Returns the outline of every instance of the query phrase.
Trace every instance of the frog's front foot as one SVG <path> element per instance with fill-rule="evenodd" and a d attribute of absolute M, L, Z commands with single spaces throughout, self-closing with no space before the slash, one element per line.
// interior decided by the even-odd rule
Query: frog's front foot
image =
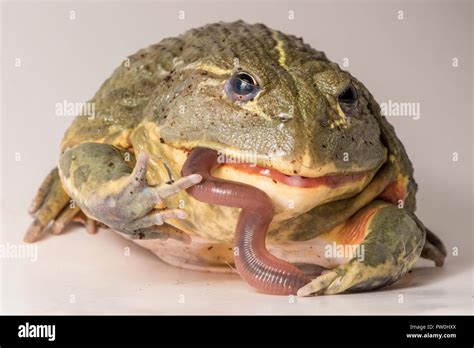
<path fill-rule="evenodd" d="M 60 174 L 67 190 L 85 213 L 115 230 L 126 234 L 134 239 L 153 238 L 172 238 L 189 243 L 189 236 L 181 232 L 174 235 L 163 233 L 159 228 L 166 220 L 176 218 L 182 219 L 186 217 L 186 212 L 180 209 L 166 209 L 156 210 L 155 206 L 161 204 L 164 199 L 190 187 L 201 180 L 201 176 L 196 174 L 181 178 L 172 183 L 157 187 L 148 185 L 146 179 L 146 175 L 148 163 L 148 155 L 144 153 L 140 154 L 133 169 L 124 160 L 122 153 L 117 149 L 109 145 L 92 143 L 85 143 L 66 152 L 60 160 Z"/>
<path fill-rule="evenodd" d="M 348 262 L 340 265 L 332 270 L 325 272 L 297 291 L 297 296 L 303 296 L 341 293 L 347 291 L 366 291 L 391 284 L 408 272 L 421 253 L 425 240 L 426 231 L 423 225 L 413 214 L 386 203 L 375 201 L 358 213 L 341 228 L 327 234 L 326 238 L 328 255 L 333 255 L 337 257 L 346 256 L 340 253 L 351 253 Z"/>

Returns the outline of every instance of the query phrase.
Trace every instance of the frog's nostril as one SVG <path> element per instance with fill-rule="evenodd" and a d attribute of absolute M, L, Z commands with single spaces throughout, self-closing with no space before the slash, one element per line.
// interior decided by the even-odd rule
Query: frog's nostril
<path fill-rule="evenodd" d="M 287 122 L 293 118 L 293 115 L 292 115 L 288 113 L 280 113 L 276 116 L 280 119 L 280 121 L 284 123 Z"/>

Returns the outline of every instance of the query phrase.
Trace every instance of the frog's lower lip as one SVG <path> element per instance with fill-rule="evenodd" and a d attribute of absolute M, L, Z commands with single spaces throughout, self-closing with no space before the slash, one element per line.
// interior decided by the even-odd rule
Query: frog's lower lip
<path fill-rule="evenodd" d="M 248 174 L 260 175 L 289 186 L 304 188 L 312 188 L 320 186 L 326 186 L 330 188 L 335 188 L 348 183 L 359 181 L 366 177 L 371 171 L 365 171 L 342 174 L 329 175 L 318 177 L 306 177 L 295 175 L 287 175 L 273 169 L 265 168 L 254 164 L 244 163 L 225 163 L 223 165 Z"/>

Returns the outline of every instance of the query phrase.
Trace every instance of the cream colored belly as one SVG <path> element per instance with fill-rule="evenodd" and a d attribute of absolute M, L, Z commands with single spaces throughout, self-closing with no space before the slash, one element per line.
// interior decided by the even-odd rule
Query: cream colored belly
<path fill-rule="evenodd" d="M 233 257 L 233 247 L 231 242 L 211 242 L 198 236 L 192 236 L 192 240 L 190 244 L 186 244 L 172 239 L 164 240 L 132 240 L 137 244 L 151 251 L 161 259 L 169 264 L 180 268 L 203 271 L 227 273 L 235 271 Z M 327 257 L 327 252 L 330 247 L 332 242 L 324 238 L 324 236 L 319 236 L 316 238 L 303 242 L 289 242 L 267 243 L 267 249 L 274 255 L 279 258 L 294 264 L 298 264 L 321 267 L 331 269 L 350 260 L 353 255 L 345 255 L 348 257 Z M 124 234 L 118 233 L 126 238 Z"/>

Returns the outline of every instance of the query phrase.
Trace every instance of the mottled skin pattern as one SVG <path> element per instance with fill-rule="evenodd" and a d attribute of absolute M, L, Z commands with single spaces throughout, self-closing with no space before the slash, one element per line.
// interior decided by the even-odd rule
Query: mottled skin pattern
<path fill-rule="evenodd" d="M 182 190 L 197 182 L 200 178 L 179 178 L 188 151 L 199 146 L 227 152 L 236 157 L 249 152 L 256 154 L 258 165 L 288 175 L 314 178 L 329 175 L 366 172 L 364 178 L 335 189 L 323 188 L 307 189 L 288 187 L 257 175 L 238 173 L 238 180 L 252 184 L 265 191 L 274 200 L 276 215 L 268 233 L 268 244 L 317 240 L 342 226 L 356 213 L 375 212 L 360 228 L 360 244 L 365 246 L 365 261 L 350 260 L 317 278 L 300 291 L 301 295 L 372 289 L 394 282 L 407 272 L 422 253 L 441 265 L 445 255 L 443 244 L 414 216 L 416 186 L 410 161 L 393 128 L 381 114 L 379 106 L 364 85 L 298 38 L 272 30 L 261 24 L 250 25 L 240 22 L 220 23 L 191 30 L 176 38 L 168 38 L 129 57 L 102 86 L 90 102 L 95 103 L 96 117 L 78 116 L 66 133 L 62 142 L 59 172 L 61 179 L 42 187 L 44 191 L 63 186 L 89 219 L 96 220 L 135 239 L 173 238 L 183 242 L 196 235 L 221 245 L 231 242 L 239 210 L 197 202 Z M 257 79 L 262 91 L 249 102 L 233 102 L 224 93 L 224 83 L 237 71 L 249 72 Z M 51 220 L 61 219 L 64 198 L 57 204 L 54 193 L 35 197 L 37 217 L 26 239 L 33 241 Z M 336 97 L 352 83 L 358 94 L 357 113 L 349 118 L 341 108 Z M 235 174 L 223 165 L 215 175 L 235 180 Z M 289 209 L 285 203 L 286 196 L 296 199 L 297 204 Z M 173 191 L 162 194 L 170 182 L 175 182 Z M 179 216 L 178 206 L 186 210 L 187 216 Z M 231 252 L 227 247 L 223 259 L 228 260 Z M 158 228 L 152 226 L 166 219 L 166 223 Z M 396 193 L 388 188 L 397 187 Z M 134 186 L 134 180 L 142 183 Z"/>

